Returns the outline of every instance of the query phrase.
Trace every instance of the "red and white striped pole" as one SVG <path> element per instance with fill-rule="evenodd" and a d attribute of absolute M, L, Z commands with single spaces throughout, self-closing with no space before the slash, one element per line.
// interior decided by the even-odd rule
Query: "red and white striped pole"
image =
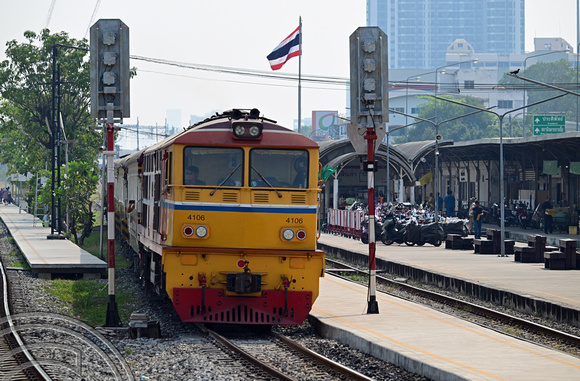
<path fill-rule="evenodd" d="M 367 142 L 367 162 L 365 166 L 367 173 L 368 195 L 368 214 L 369 218 L 368 222 L 369 246 L 369 290 L 367 314 L 375 314 L 379 313 L 377 300 L 376 299 L 376 249 L 375 214 L 374 187 L 374 182 L 376 167 L 374 157 L 374 147 L 377 136 L 374 128 L 369 127 L 364 137 Z"/>
<path fill-rule="evenodd" d="M 107 120 L 106 124 L 107 142 L 107 151 L 103 154 L 107 155 L 107 228 L 108 240 L 107 244 L 108 262 L 108 300 L 105 326 L 112 327 L 120 326 L 120 320 L 115 295 L 115 214 L 114 191 L 114 131 L 113 106 L 110 102 L 107 106 Z"/>

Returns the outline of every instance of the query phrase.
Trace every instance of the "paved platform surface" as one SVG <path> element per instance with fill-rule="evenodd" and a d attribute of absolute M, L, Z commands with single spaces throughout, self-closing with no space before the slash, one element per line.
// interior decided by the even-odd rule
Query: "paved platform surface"
<path fill-rule="evenodd" d="M 420 247 L 394 244 L 388 246 L 377 241 L 376 248 L 376 257 L 382 259 L 454 278 L 468 281 L 494 289 L 510 291 L 518 295 L 530 296 L 534 299 L 546 301 L 569 308 L 580 311 L 580 270 L 553 270 L 545 269 L 543 263 L 527 263 L 515 262 L 513 254 L 503 257 L 492 254 L 484 255 L 474 254 L 473 250 L 454 250 L 446 249 L 444 244 L 438 247 L 427 244 Z M 322 234 L 319 240 L 322 244 L 368 255 L 368 246 L 357 240 L 342 237 L 329 234 Z M 575 236 L 561 235 L 561 239 Z"/>
<path fill-rule="evenodd" d="M 41 221 L 32 215 L 22 211 L 16 205 L 0 205 L 0 217 L 4 222 L 27 261 L 32 271 L 42 277 L 49 277 L 54 273 L 69 273 L 82 274 L 86 277 L 94 277 L 107 270 L 107 263 L 82 249 L 69 240 L 62 240 L 46 239 L 51 233 L 51 228 L 43 227 Z"/>
<path fill-rule="evenodd" d="M 425 307 L 383 294 L 376 294 L 380 314 L 366 314 L 368 288 L 327 275 L 320 283 L 320 295 L 313 307 L 311 317 L 318 322 L 324 337 L 335 339 L 416 373 L 424 375 L 435 380 L 580 380 L 580 358 L 542 347 L 492 331 Z"/>

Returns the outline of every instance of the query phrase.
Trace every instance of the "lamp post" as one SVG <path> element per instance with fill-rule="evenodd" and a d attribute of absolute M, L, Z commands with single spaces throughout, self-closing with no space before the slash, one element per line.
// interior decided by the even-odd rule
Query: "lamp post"
<path fill-rule="evenodd" d="M 501 220 L 500 224 L 501 236 L 501 256 L 505 257 L 505 226 L 504 222 L 505 216 L 504 193 L 504 172 L 503 137 L 502 139 L 503 131 L 503 119 L 506 115 L 519 110 L 559 98 L 568 94 L 561 94 L 539 102 L 536 102 L 527 106 L 523 106 L 509 111 L 503 114 L 499 114 L 489 109 L 491 108 L 486 109 L 444 98 L 436 98 L 449 102 L 475 109 L 481 112 L 487 112 L 497 116 L 499 120 L 500 150 L 500 160 L 499 164 L 500 170 L 500 190 L 501 212 L 500 216 Z"/>
<path fill-rule="evenodd" d="M 551 51 L 549 52 L 535 55 L 529 56 L 524 59 L 524 64 L 523 69 L 525 73 L 526 69 L 527 60 L 531 58 L 538 57 L 546 55 L 558 53 L 562 53 L 562 51 Z M 527 84 L 524 84 L 523 98 L 523 102 L 522 105 L 526 107 Z M 523 137 L 526 137 L 525 128 L 525 117 L 526 115 L 525 110 L 526 112 L 525 107 L 523 110 Z"/>

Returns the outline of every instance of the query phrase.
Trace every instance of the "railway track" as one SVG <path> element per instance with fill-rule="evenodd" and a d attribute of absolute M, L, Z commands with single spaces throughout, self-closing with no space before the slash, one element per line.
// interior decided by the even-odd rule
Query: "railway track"
<path fill-rule="evenodd" d="M 2 340 L 0 340 L 0 379 L 21 380 L 51 380 L 51 378 L 44 370 L 27 349 L 20 335 L 12 318 L 10 304 L 10 295 L 8 291 L 8 284 L 7 275 L 3 263 L 0 263 L 1 287 L 2 307 L 0 313 L 0 318 L 2 329 Z"/>
<path fill-rule="evenodd" d="M 221 334 L 202 325 L 198 327 L 207 335 L 233 352 L 235 356 L 239 356 L 269 377 L 280 380 L 288 381 L 305 380 L 371 380 L 371 378 L 324 357 L 304 347 L 298 343 L 276 332 L 270 332 L 264 335 L 244 334 L 240 338 L 239 334 Z M 229 338 L 225 336 L 234 336 Z"/>
<path fill-rule="evenodd" d="M 424 303 L 416 298 L 430 302 L 431 307 L 442 310 L 442 306 L 449 307 L 453 313 L 449 311 L 443 311 L 471 321 L 482 326 L 521 338 L 559 349 L 575 355 L 580 355 L 580 337 L 566 332 L 533 322 L 518 316 L 506 313 L 453 297 L 407 284 L 403 281 L 390 279 L 378 274 L 377 279 L 377 290 L 393 296 L 408 299 L 412 298 L 412 301 Z M 326 258 L 327 265 L 326 273 L 335 276 L 350 280 L 353 274 L 368 276 L 368 272 L 338 261 Z M 544 339 L 549 340 L 548 345 Z"/>

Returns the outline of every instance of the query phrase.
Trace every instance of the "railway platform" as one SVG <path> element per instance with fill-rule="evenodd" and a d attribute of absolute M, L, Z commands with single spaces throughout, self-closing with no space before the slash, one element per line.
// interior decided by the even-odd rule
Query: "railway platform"
<path fill-rule="evenodd" d="M 85 278 L 99 278 L 107 269 L 107 263 L 87 252 L 68 240 L 62 239 L 47 239 L 51 232 L 50 228 L 42 226 L 42 222 L 37 218 L 14 205 L 0 205 L 0 217 L 4 222 L 31 269 L 39 278 L 51 279 L 54 274 L 70 274 L 81 275 Z"/>
<path fill-rule="evenodd" d="M 366 287 L 337 278 L 329 276 L 321 279 L 320 295 L 313 307 L 310 317 L 323 337 L 337 340 L 415 373 L 437 380 L 580 380 L 580 358 L 499 333 L 417 304 L 383 294 L 377 294 L 379 314 L 367 314 Z"/>
<path fill-rule="evenodd" d="M 506 336 L 436 311 L 381 294 L 377 294 L 379 314 L 367 314 L 367 288 L 331 277 L 321 278 L 321 292 L 310 313 L 324 337 L 336 339 L 409 370 L 437 380 L 511 380 L 580 379 L 580 358 L 569 355 Z M 416 279 L 464 292 L 487 296 L 489 300 L 500 305 L 504 304 L 578 326 L 580 310 L 580 270 L 559 271 L 546 269 L 543 263 L 523 263 L 514 261 L 514 256 L 480 255 L 471 250 L 451 250 L 426 244 L 420 247 L 393 244 L 389 246 L 376 242 L 377 270 L 384 269 L 410 281 Z M 357 240 L 323 233 L 318 244 L 330 256 L 368 265 L 368 246 Z M 553 234 L 552 239 L 577 239 L 577 235 Z M 513 227 L 509 236 L 517 236 Z M 526 234 L 539 234 L 529 230 Z"/>

